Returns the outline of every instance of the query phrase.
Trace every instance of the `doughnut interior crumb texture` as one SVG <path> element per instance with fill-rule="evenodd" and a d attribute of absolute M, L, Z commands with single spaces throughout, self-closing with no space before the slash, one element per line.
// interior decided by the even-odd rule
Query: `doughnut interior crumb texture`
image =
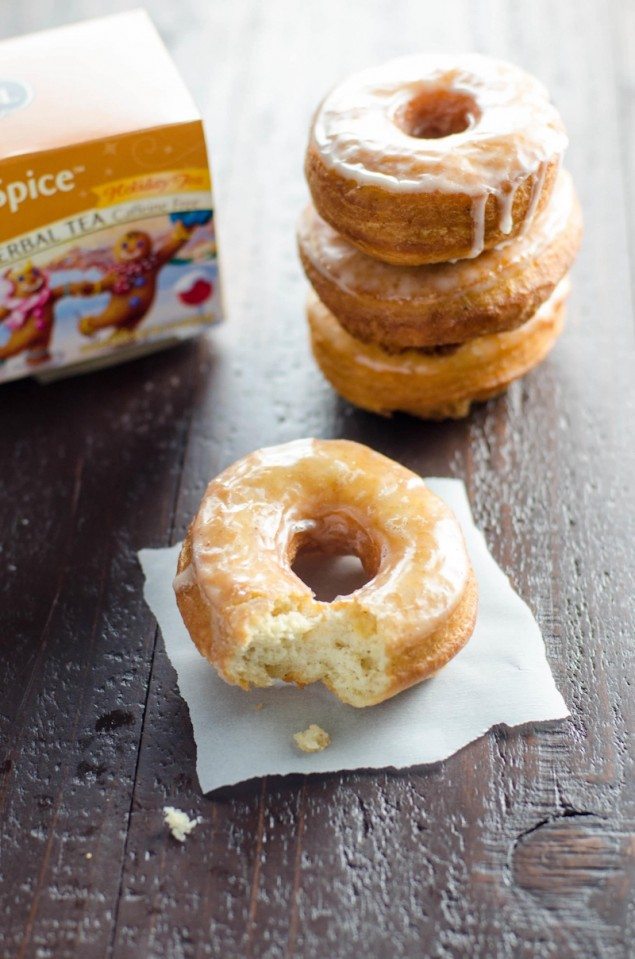
<path fill-rule="evenodd" d="M 382 698 L 386 684 L 387 662 L 384 637 L 379 636 L 369 616 L 361 614 L 358 622 L 352 624 L 350 613 L 331 609 L 322 616 L 313 618 L 292 610 L 269 614 L 251 628 L 248 642 L 238 649 L 231 665 L 231 671 L 240 685 L 263 687 L 278 679 L 303 685 L 321 681 L 343 701 L 355 706 L 363 706 Z"/>
<path fill-rule="evenodd" d="M 294 734 L 293 738 L 298 748 L 302 751 L 308 753 L 320 752 L 329 746 L 331 742 L 331 736 L 322 728 L 316 724 L 310 724 L 306 730 Z"/>
<path fill-rule="evenodd" d="M 164 820 L 170 831 L 172 837 L 183 844 L 187 837 L 202 820 L 199 816 L 192 819 L 183 811 L 171 806 L 165 806 L 163 810 L 164 814 Z"/>

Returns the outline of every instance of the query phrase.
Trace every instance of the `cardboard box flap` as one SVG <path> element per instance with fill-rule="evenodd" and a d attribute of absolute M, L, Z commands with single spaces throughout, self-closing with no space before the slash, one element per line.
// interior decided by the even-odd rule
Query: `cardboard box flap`
<path fill-rule="evenodd" d="M 149 17 L 142 9 L 128 12 L 0 42 L 0 160 L 56 149 L 64 146 L 199 119 L 199 113 Z"/>

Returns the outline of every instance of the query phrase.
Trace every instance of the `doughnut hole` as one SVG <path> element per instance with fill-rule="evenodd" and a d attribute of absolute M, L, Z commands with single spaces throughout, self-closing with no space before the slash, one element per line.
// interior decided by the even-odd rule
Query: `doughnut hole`
<path fill-rule="evenodd" d="M 348 595 L 366 584 L 370 578 L 366 572 L 360 559 L 355 554 L 335 555 L 320 550 L 305 548 L 299 551 L 292 565 L 293 572 L 311 589 L 318 601 L 330 603 L 339 596 Z"/>
<path fill-rule="evenodd" d="M 465 92 L 437 87 L 425 89 L 399 108 L 394 117 L 395 124 L 408 136 L 419 139 L 438 139 L 461 133 L 473 126 L 480 118 L 480 111 L 474 98 Z"/>
<path fill-rule="evenodd" d="M 291 567 L 303 582 L 311 588 L 317 600 L 323 602 L 331 602 L 339 596 L 348 595 L 367 583 L 376 574 L 380 560 L 380 551 L 371 534 L 352 515 L 339 511 L 332 511 L 307 521 L 307 527 L 290 546 L 289 555 Z"/>

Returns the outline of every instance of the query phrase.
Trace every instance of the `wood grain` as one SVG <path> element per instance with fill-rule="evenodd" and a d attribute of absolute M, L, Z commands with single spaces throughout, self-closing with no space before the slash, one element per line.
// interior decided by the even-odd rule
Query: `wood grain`
<path fill-rule="evenodd" d="M 333 0 L 147 3 L 205 113 L 213 152 L 229 322 L 204 341 L 120 368 L 42 388 L 26 382 L 3 387 L 0 411 L 3 468 L 0 495 L 1 739 L 0 954 L 6 957 L 148 959 L 328 957 L 523 959 L 627 959 L 634 935 L 633 617 L 633 379 L 628 250 L 633 251 L 633 128 L 632 17 L 624 5 L 588 0 L 525 3 Z M 199 793 L 190 723 L 154 623 L 143 603 L 136 549 L 167 544 L 181 537 L 210 476 L 253 447 L 304 435 L 341 436 L 365 442 L 422 473 L 463 477 L 492 552 L 541 621 L 552 669 L 573 715 L 565 724 L 519 730 L 497 729 L 438 767 L 261 780 L 206 798 Z M 479 50 L 512 59 L 541 76 L 550 87 L 572 135 L 568 161 L 579 187 L 587 226 L 567 332 L 551 358 L 538 370 L 463 423 L 423 424 L 402 416 L 387 422 L 352 409 L 332 394 L 310 360 L 303 320 L 304 284 L 294 251 L 294 221 L 307 196 L 300 169 L 309 114 L 330 83 L 358 67 L 422 47 Z M 3 36 L 132 5 L 79 0 L 62 8 L 44 0 L 2 6 Z M 168 838 L 160 811 L 167 800 L 204 820 L 183 847 Z"/>

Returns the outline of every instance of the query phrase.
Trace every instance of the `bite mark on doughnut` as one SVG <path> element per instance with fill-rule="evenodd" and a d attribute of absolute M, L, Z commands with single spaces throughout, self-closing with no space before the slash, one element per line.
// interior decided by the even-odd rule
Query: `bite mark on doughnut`
<path fill-rule="evenodd" d="M 268 686 L 277 681 L 291 682 L 301 686 L 321 681 L 345 702 L 358 707 L 382 698 L 388 685 L 386 673 L 388 666 L 386 639 L 378 633 L 376 619 L 360 609 L 358 616 L 353 617 L 350 610 L 337 610 L 326 604 L 319 615 L 308 616 L 298 610 L 289 609 L 261 617 L 249 634 L 249 641 L 234 657 L 230 670 L 242 685 Z"/>

